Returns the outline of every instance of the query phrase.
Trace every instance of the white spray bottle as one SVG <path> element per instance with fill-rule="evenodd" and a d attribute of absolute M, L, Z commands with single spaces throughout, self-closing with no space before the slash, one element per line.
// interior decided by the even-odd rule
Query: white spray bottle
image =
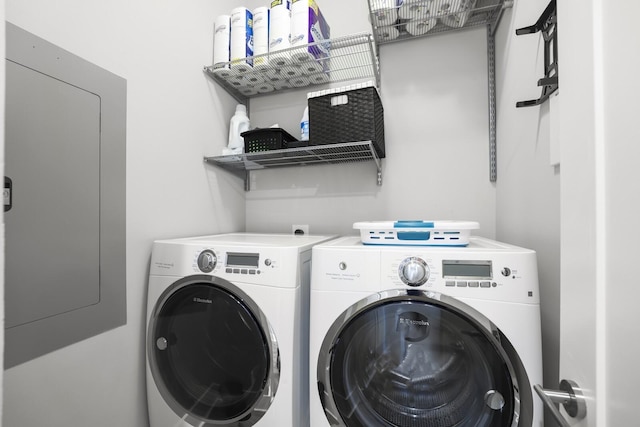
<path fill-rule="evenodd" d="M 223 154 L 239 154 L 243 152 L 244 146 L 244 139 L 240 134 L 250 129 L 250 121 L 246 111 L 246 106 L 242 104 L 238 104 L 236 107 L 236 111 L 230 121 L 228 144 L 227 148 L 223 150 Z"/>

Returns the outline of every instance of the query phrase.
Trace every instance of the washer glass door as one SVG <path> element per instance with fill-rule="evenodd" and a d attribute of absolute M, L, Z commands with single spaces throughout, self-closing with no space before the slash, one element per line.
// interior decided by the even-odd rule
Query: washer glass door
<path fill-rule="evenodd" d="M 152 314 L 148 334 L 148 351 L 150 366 L 154 379 L 164 399 L 181 418 L 194 421 L 199 425 L 224 425 L 244 421 L 244 425 L 252 425 L 262 416 L 270 403 L 277 388 L 279 363 L 275 338 L 266 319 L 255 303 L 234 285 L 222 279 L 210 276 L 196 276 L 183 279 L 167 289 L 159 299 Z"/>
<path fill-rule="evenodd" d="M 392 298 L 376 295 L 370 299 L 371 304 L 349 309 L 333 325 L 324 341 L 318 363 L 319 387 L 327 416 L 338 413 L 339 417 L 330 420 L 332 424 L 354 427 L 393 426 L 427 427 L 438 426 L 496 427 L 518 425 L 519 409 L 518 384 L 507 358 L 490 330 L 453 306 L 428 298 L 420 291 Z"/>

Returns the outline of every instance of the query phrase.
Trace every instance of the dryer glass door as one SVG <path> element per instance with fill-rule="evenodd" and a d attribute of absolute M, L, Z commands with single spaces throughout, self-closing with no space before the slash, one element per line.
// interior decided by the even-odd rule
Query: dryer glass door
<path fill-rule="evenodd" d="M 255 408 L 264 396 L 269 378 L 273 373 L 270 333 L 257 308 L 249 305 L 250 300 L 230 291 L 231 284 L 225 281 L 225 286 L 218 286 L 210 280 L 184 284 L 169 289 L 157 303 L 149 329 L 148 348 L 152 373 L 164 399 L 180 417 L 191 417 L 198 421 L 218 425 L 245 420 L 247 426 L 255 423 Z"/>
<path fill-rule="evenodd" d="M 517 414 L 513 414 L 517 398 L 514 394 L 513 380 L 508 366 L 490 334 L 469 318 L 443 304 L 433 304 L 409 299 L 379 303 L 361 311 L 343 324 L 338 335 L 323 344 L 323 348 L 329 348 L 328 365 L 330 395 L 340 416 L 339 424 L 351 427 L 391 426 L 445 426 L 496 427 L 517 425 Z"/>

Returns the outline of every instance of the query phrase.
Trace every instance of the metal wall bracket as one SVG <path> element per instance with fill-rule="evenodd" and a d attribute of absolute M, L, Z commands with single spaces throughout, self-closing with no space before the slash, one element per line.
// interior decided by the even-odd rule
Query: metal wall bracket
<path fill-rule="evenodd" d="M 559 385 L 559 390 L 552 390 L 544 389 L 539 385 L 534 385 L 534 389 L 541 399 L 546 407 L 551 413 L 556 422 L 562 427 L 570 427 L 570 425 L 562 415 L 555 404 L 558 403 L 562 404 L 568 415 L 578 420 L 583 419 L 586 415 L 587 410 L 586 405 L 586 401 L 579 386 L 574 382 L 570 380 L 562 380 Z"/>
<path fill-rule="evenodd" d="M 552 93 L 558 89 L 558 66 L 557 25 L 556 0 L 552 0 L 535 24 L 530 26 L 521 28 L 516 30 L 516 35 L 522 35 L 542 32 L 544 43 L 544 77 L 538 80 L 537 85 L 542 87 L 542 92 L 540 98 L 532 100 L 520 101 L 516 103 L 516 107 L 525 107 L 539 105 L 546 101 Z"/>

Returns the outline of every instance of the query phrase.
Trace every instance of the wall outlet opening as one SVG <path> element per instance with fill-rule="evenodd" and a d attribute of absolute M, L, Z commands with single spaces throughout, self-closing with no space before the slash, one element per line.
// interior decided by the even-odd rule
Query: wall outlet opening
<path fill-rule="evenodd" d="M 295 235 L 308 235 L 309 233 L 309 225 L 292 224 L 292 233 Z"/>

